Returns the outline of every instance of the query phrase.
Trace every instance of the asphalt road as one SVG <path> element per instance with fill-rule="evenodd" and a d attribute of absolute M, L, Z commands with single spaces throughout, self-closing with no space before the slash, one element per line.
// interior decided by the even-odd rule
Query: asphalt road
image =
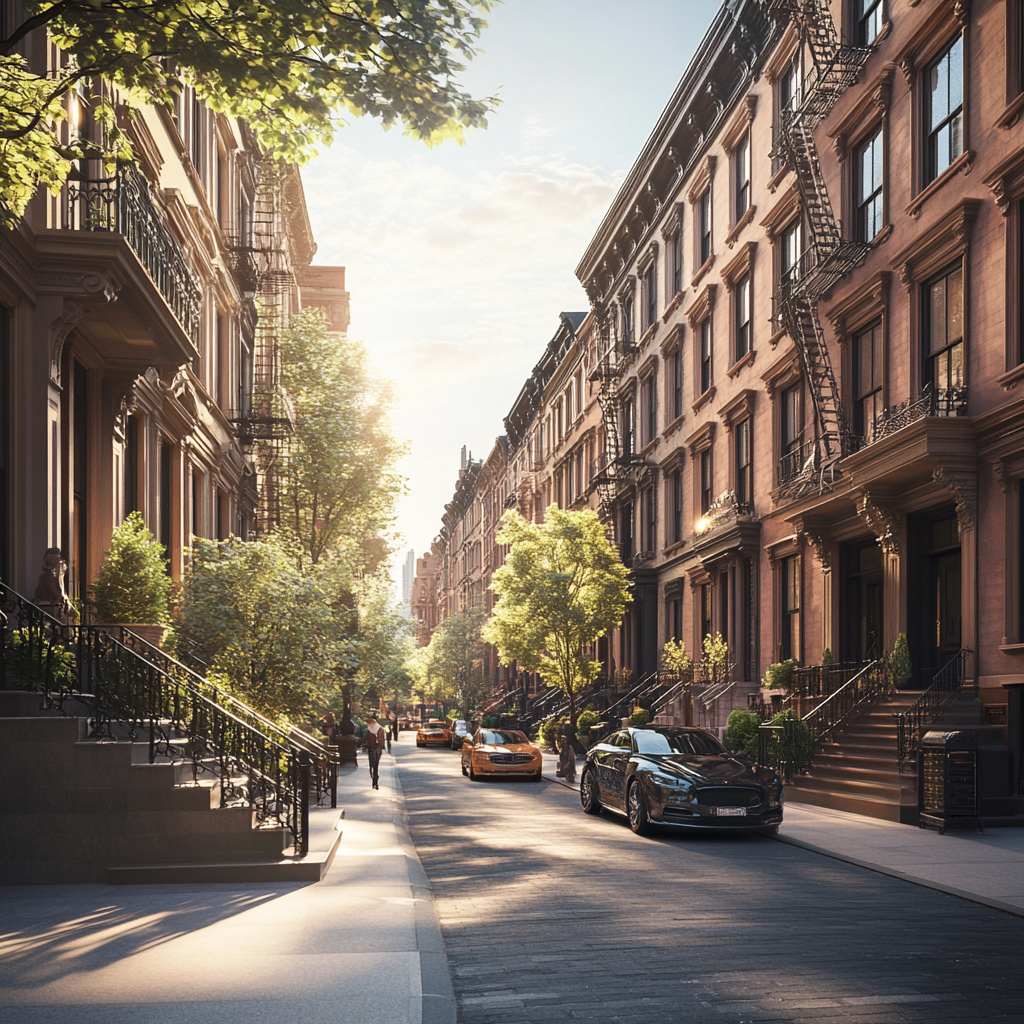
<path fill-rule="evenodd" d="M 458 752 L 442 749 L 419 750 L 406 741 L 396 746 L 412 837 L 431 881 L 463 1024 L 584 1021 L 689 1024 L 744 1022 L 848 1022 L 891 1024 L 907 1021 L 1024 1022 L 1024 920 L 761 837 L 664 834 L 640 839 L 618 815 L 584 816 L 576 793 L 556 783 L 513 780 L 474 782 L 461 777 Z"/>

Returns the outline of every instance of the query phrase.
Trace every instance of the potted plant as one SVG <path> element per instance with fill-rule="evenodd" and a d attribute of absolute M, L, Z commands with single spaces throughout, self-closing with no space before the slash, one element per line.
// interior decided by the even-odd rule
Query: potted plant
<path fill-rule="evenodd" d="M 900 633 L 896 639 L 890 659 L 890 676 L 894 682 L 896 689 L 908 689 L 911 675 L 912 675 L 912 666 L 906 634 Z"/>
<path fill-rule="evenodd" d="M 692 690 L 693 668 L 692 661 L 687 653 L 685 643 L 672 638 L 666 642 L 662 651 L 662 659 L 663 671 L 669 684 L 683 684 L 681 693 L 684 709 L 684 720 L 686 725 L 693 725 L 693 711 Z"/>
<path fill-rule="evenodd" d="M 156 541 L 147 528 L 140 512 L 134 511 L 113 532 L 110 550 L 106 552 L 98 577 L 92 587 L 92 597 L 98 624 L 105 626 L 124 626 L 156 646 L 162 642 L 169 616 L 169 595 L 171 583 L 164 560 L 164 547 Z"/>
<path fill-rule="evenodd" d="M 770 664 L 766 669 L 761 681 L 762 688 L 769 690 L 779 690 L 790 691 L 792 684 L 793 669 L 797 667 L 798 663 L 796 659 L 791 658 L 779 663 Z"/>

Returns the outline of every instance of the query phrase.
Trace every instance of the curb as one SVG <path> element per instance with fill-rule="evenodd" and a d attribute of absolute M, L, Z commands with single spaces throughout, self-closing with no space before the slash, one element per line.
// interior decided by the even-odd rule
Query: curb
<path fill-rule="evenodd" d="M 395 758 L 392 763 L 392 783 L 397 799 L 393 822 L 406 855 L 414 902 L 416 943 L 420 961 L 422 1006 L 420 1024 L 457 1024 L 457 1006 L 443 937 L 434 907 L 431 887 L 408 828 L 405 798 L 399 777 L 398 762 Z"/>
<path fill-rule="evenodd" d="M 992 897 L 988 897 L 871 862 L 823 848 L 779 833 L 765 837 L 783 843 L 890 877 L 959 898 L 1019 917 L 1024 917 L 1024 907 L 1017 906 Z"/>

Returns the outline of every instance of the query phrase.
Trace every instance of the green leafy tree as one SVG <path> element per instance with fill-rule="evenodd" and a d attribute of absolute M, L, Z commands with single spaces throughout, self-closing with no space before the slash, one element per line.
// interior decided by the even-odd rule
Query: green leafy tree
<path fill-rule="evenodd" d="M 729 651 L 728 644 L 720 632 L 705 635 L 702 642 L 703 657 L 702 664 L 706 680 L 711 684 L 715 684 L 725 681 L 729 666 Z"/>
<path fill-rule="evenodd" d="M 693 667 L 692 660 L 688 655 L 685 642 L 670 638 L 663 646 L 661 658 L 663 672 L 667 675 L 670 682 L 681 685 L 680 695 L 683 699 L 685 724 L 692 724 L 693 717 L 692 696 Z"/>
<path fill-rule="evenodd" d="M 505 564 L 493 574 L 492 588 L 499 598 L 483 631 L 483 638 L 496 647 L 503 664 L 517 663 L 527 671 L 538 671 L 547 685 L 559 687 L 568 699 L 570 724 L 575 728 L 577 719 L 576 699 L 581 689 L 597 677 L 602 664 L 589 658 L 588 647 L 620 623 L 631 598 L 628 573 L 596 512 L 564 510 L 553 504 L 548 508 L 543 524 L 530 523 L 512 509 L 504 514 L 497 541 L 510 548 Z"/>
<path fill-rule="evenodd" d="M 92 596 L 98 621 L 137 624 L 160 624 L 168 621 L 170 582 L 164 557 L 164 547 L 156 541 L 147 528 L 141 512 L 133 511 L 112 533 L 111 544 L 92 589 Z"/>
<path fill-rule="evenodd" d="M 352 635 L 353 610 L 346 602 L 345 581 L 331 562 L 301 572 L 295 545 L 282 537 L 272 535 L 258 541 L 244 542 L 234 538 L 224 541 L 196 540 L 182 584 L 182 600 L 171 642 L 172 649 L 191 652 L 224 679 L 235 696 L 276 720 L 305 721 L 321 708 L 337 706 L 346 669 L 353 672 L 358 666 L 359 645 Z"/>
<path fill-rule="evenodd" d="M 296 407 L 296 428 L 288 454 L 281 518 L 297 538 L 314 566 L 329 552 L 340 559 L 355 575 L 376 571 L 389 552 L 385 539 L 393 526 L 397 501 L 406 486 L 396 467 L 407 448 L 395 440 L 389 417 L 393 401 L 392 388 L 372 372 L 362 343 L 331 333 L 321 310 L 311 308 L 293 316 L 291 329 L 281 334 L 282 381 Z"/>
<path fill-rule="evenodd" d="M 480 609 L 469 609 L 449 616 L 438 624 L 421 658 L 420 675 L 424 691 L 430 699 L 459 708 L 464 717 L 484 700 L 490 691 L 483 667 L 485 648 L 480 635 L 485 616 Z"/>
<path fill-rule="evenodd" d="M 210 108 L 247 121 L 262 151 L 276 159 L 302 162 L 332 140 L 344 117 L 369 115 L 431 145 L 452 137 L 460 142 L 467 127 L 484 126 L 496 99 L 477 100 L 460 88 L 457 78 L 471 56 L 493 0 L 151 0 L 24 0 L 25 18 L 0 45 L 0 209 L 10 224 L 39 185 L 57 190 L 89 144 L 62 144 L 56 126 L 67 117 L 65 98 L 80 84 L 102 78 L 117 88 L 98 90 L 91 103 L 94 116 L 107 126 L 105 150 L 126 148 L 114 116 L 123 105 L 171 104 L 187 83 Z M 48 38 L 64 52 L 58 68 L 44 75 L 35 74 L 20 54 L 21 47 L 37 38 Z"/>
<path fill-rule="evenodd" d="M 393 599 L 389 580 L 374 576 L 363 580 L 358 601 L 359 625 L 359 665 L 355 678 L 356 684 L 367 698 L 372 690 L 381 699 L 398 702 L 407 699 L 412 683 L 408 663 L 413 651 L 413 638 L 419 623 L 403 616 Z"/>

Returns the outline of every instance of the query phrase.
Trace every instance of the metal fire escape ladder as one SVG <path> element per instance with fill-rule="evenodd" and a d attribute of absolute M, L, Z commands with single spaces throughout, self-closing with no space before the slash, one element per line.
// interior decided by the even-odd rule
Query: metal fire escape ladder
<path fill-rule="evenodd" d="M 604 428 L 604 450 L 595 469 L 601 513 L 606 522 L 614 523 L 613 515 L 617 467 L 621 449 L 619 426 L 619 389 L 620 373 L 615 344 L 612 339 L 608 316 L 606 312 L 599 320 L 598 337 L 599 355 L 596 367 L 590 378 L 598 382 L 597 399 L 601 409 Z"/>
<path fill-rule="evenodd" d="M 823 489 L 837 461 L 850 450 L 851 439 L 818 312 L 818 303 L 840 278 L 863 261 L 869 248 L 868 244 L 842 240 L 825 183 L 813 132 L 845 90 L 855 82 L 872 49 L 840 45 L 831 14 L 825 0 L 762 0 L 768 13 L 791 19 L 811 53 L 813 67 L 804 80 L 802 101 L 794 109 L 781 111 L 779 141 L 783 157 L 794 170 L 810 239 L 795 265 L 779 285 L 777 318 L 796 342 L 811 397 L 818 432 L 816 450 L 796 484 L 799 489 L 814 481 Z"/>

